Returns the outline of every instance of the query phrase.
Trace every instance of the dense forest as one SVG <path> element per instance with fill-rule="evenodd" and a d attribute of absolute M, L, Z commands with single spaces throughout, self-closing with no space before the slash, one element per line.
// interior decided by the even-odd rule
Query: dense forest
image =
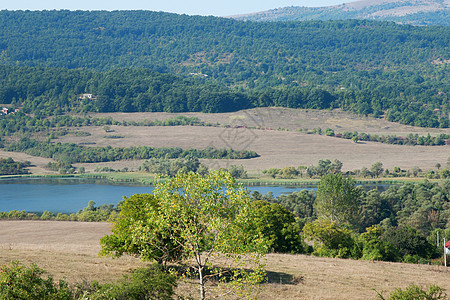
<path fill-rule="evenodd" d="M 449 61 L 450 28 L 445 26 L 416 27 L 385 22 L 357 20 L 258 23 L 237 21 L 223 18 L 180 15 L 145 11 L 0 11 L 0 64 L 4 65 L 0 72 L 0 102 L 23 105 L 31 112 L 80 108 L 76 100 L 78 94 L 89 93 L 98 96 L 93 103 L 84 103 L 80 109 L 92 111 L 193 111 L 220 112 L 258 106 L 280 106 L 296 108 L 341 108 L 365 115 L 386 116 L 387 120 L 423 127 L 448 127 Z"/>

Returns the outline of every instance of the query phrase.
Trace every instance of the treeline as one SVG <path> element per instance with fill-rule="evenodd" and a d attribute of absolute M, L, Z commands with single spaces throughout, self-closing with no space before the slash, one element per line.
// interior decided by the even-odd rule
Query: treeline
<path fill-rule="evenodd" d="M 184 126 L 188 125 L 193 126 L 213 126 L 213 124 L 201 122 L 197 117 L 178 116 L 162 120 L 146 120 L 138 122 L 134 121 L 124 121 L 120 122 L 109 117 L 84 117 L 69 115 L 60 115 L 49 117 L 36 117 L 17 112 L 6 116 L 0 117 L 0 136 L 11 136 L 16 133 L 30 133 L 45 132 L 55 137 L 69 134 L 82 135 L 87 133 L 78 132 L 74 130 L 69 130 L 68 127 L 95 126 L 103 126 L 106 128 L 111 125 L 134 126 Z"/>
<path fill-rule="evenodd" d="M 110 221 L 117 217 L 119 211 L 118 206 L 111 204 L 106 204 L 98 206 L 95 206 L 95 202 L 91 200 L 86 207 L 80 210 L 76 213 L 69 214 L 61 213 L 54 213 L 47 211 L 40 213 L 33 213 L 27 212 L 23 210 L 19 211 L 17 210 L 0 212 L 0 219 L 13 220 L 45 220 L 68 221 L 95 222 Z"/>
<path fill-rule="evenodd" d="M 246 159 L 259 156 L 253 151 L 246 150 L 238 151 L 231 149 L 215 149 L 210 147 L 202 150 L 194 149 L 190 149 L 184 150 L 180 148 L 156 148 L 145 146 L 119 147 L 115 148 L 110 146 L 104 147 L 88 147 L 82 146 L 72 143 L 60 143 L 42 142 L 24 137 L 20 140 L 5 147 L 5 151 L 24 152 L 36 156 L 52 158 L 58 161 L 73 163 L 88 163 L 137 159 L 164 158 L 176 158 L 189 157 L 216 159 Z"/>
<path fill-rule="evenodd" d="M 431 179 L 446 179 L 450 178 L 450 156 L 446 166 L 443 166 L 439 163 L 436 164 L 437 171 L 429 170 L 425 172 L 416 166 L 409 170 L 402 169 L 396 166 L 390 170 L 384 168 L 382 162 L 375 162 L 368 168 L 364 166 L 360 169 L 351 170 L 344 173 L 347 176 L 355 176 L 365 178 L 376 178 L 383 177 L 388 178 L 411 177 L 419 177 Z M 336 159 L 332 161 L 328 159 L 319 160 L 317 165 L 305 166 L 287 166 L 283 168 L 272 168 L 263 170 L 262 173 L 273 178 L 287 179 L 304 178 L 320 178 L 327 174 L 343 174 L 342 169 L 343 163 Z"/>
<path fill-rule="evenodd" d="M 11 175 L 28 174 L 30 173 L 26 168 L 30 166 L 32 164 L 29 162 L 17 162 L 15 161 L 11 158 L 0 158 L 0 175 Z"/>
<path fill-rule="evenodd" d="M 12 66 L 40 66 L 44 68 L 65 68 L 71 71 L 51 69 L 41 70 L 48 79 L 51 91 L 28 108 L 32 109 L 51 95 L 52 101 L 64 106 L 68 99 L 76 94 L 90 93 L 99 95 L 94 103 L 85 103 L 84 108 L 105 111 L 207 111 L 212 112 L 237 110 L 248 106 L 249 102 L 254 106 L 272 105 L 299 108 L 321 108 L 340 107 L 360 114 L 382 116 L 385 111 L 389 120 L 411 125 L 429 127 L 448 127 L 448 114 L 449 74 L 448 61 L 450 28 L 443 26 L 416 27 L 385 22 L 355 20 L 255 23 L 212 17 L 189 16 L 143 11 L 92 12 L 80 11 L 0 11 L 1 24 L 0 64 Z M 194 79 L 175 78 L 168 74 L 160 75 L 162 92 L 150 77 L 130 82 L 128 73 L 138 76 L 130 71 L 117 71 L 120 76 L 109 70 L 130 67 L 141 73 L 137 68 L 144 68 L 155 72 L 179 74 Z M 9 99 L 14 98 L 14 81 L 32 81 L 38 76 L 25 74 L 30 72 L 7 69 L 14 76 L 4 79 L 0 94 Z M 95 75 L 86 85 L 85 80 L 91 69 L 106 71 L 111 77 L 100 79 L 103 75 Z M 43 84 L 33 84 L 26 94 L 35 95 Z M 61 80 L 54 79 L 52 73 L 60 73 Z M 15 99 L 27 99 L 25 95 L 16 95 Z M 56 106 L 40 107 L 45 111 Z M 211 100 L 199 100 L 198 95 Z M 230 91 L 223 86 L 234 87 Z"/>
<path fill-rule="evenodd" d="M 411 133 L 404 137 L 400 136 L 392 135 L 381 135 L 366 133 L 358 133 L 357 131 L 351 132 L 336 133 L 333 129 L 327 127 L 324 131 L 320 128 L 313 128 L 312 130 L 304 129 L 299 129 L 300 132 L 304 132 L 310 134 L 316 134 L 329 136 L 333 136 L 338 138 L 351 139 L 355 142 L 362 141 L 368 141 L 384 143 L 388 144 L 405 145 L 409 145 L 413 146 L 417 145 L 434 146 L 440 146 L 446 144 L 446 140 L 450 140 L 450 134 L 442 133 L 436 136 L 431 136 L 429 133 L 425 136 L 419 136 L 419 134 L 413 134 Z"/>

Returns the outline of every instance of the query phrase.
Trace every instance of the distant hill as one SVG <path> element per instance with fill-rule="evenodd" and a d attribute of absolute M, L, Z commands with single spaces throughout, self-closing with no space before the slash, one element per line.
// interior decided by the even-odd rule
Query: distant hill
<path fill-rule="evenodd" d="M 358 19 L 366 19 L 388 21 L 393 21 L 398 23 L 416 25 L 450 25 L 450 0 L 362 0 L 339 5 L 324 7 L 306 7 L 294 6 L 270 10 L 251 14 L 232 16 L 232 18 L 240 20 L 263 21 L 293 21 L 316 20 Z"/>
<path fill-rule="evenodd" d="M 0 64 L 9 68 L 0 68 L 0 103 L 29 104 L 29 112 L 76 108 L 78 104 L 66 103 L 68 98 L 75 99 L 77 94 L 88 93 L 98 95 L 97 101 L 87 110 L 110 111 L 231 111 L 247 107 L 277 106 L 295 108 L 326 109 L 336 107 L 366 115 L 385 116 L 389 120 L 417 126 L 448 127 L 450 84 L 450 26 L 415 26 L 368 20 L 343 20 L 291 22 L 245 22 L 224 18 L 181 15 L 144 11 L 0 11 Z M 177 79 L 162 77 L 155 81 L 148 71 L 177 75 Z M 126 69 L 121 73 L 108 73 L 117 69 Z"/>

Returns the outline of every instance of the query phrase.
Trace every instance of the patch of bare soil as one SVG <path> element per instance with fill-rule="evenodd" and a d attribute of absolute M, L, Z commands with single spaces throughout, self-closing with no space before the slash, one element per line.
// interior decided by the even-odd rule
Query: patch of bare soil
<path fill-rule="evenodd" d="M 440 266 L 418 265 L 395 263 L 322 258 L 302 255 L 271 254 L 266 256 L 269 282 L 256 288 L 260 290 L 259 299 L 376 299 L 375 289 L 387 293 L 398 287 L 405 287 L 412 283 L 426 287 L 432 284 L 436 284 L 450 292 L 450 269 Z M 2 265 L 12 260 L 19 260 L 26 264 L 35 263 L 57 279 L 65 278 L 71 282 L 90 281 L 110 282 L 116 280 L 129 270 L 146 265 L 134 257 L 124 257 L 117 259 L 97 256 L 100 237 L 109 232 L 109 223 L 93 223 L 30 221 L 0 221 L 0 264 Z M 178 292 L 188 294 L 197 295 L 197 287 L 194 282 L 186 283 L 180 280 Z M 216 285 L 207 287 L 214 289 Z"/>

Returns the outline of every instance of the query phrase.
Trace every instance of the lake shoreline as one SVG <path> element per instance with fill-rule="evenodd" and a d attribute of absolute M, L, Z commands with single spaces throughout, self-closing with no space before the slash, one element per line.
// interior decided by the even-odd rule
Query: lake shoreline
<path fill-rule="evenodd" d="M 52 179 L 67 178 L 100 179 L 114 183 L 122 183 L 137 184 L 145 186 L 154 186 L 158 179 L 154 174 L 135 172 L 130 172 L 124 173 L 118 172 L 116 173 L 100 173 L 78 174 L 44 174 L 4 175 L 0 176 L 0 180 L 4 179 L 25 178 L 48 178 Z M 240 183 L 246 186 L 317 186 L 321 179 L 282 179 L 260 178 L 250 178 L 248 179 L 236 179 L 237 183 Z M 381 178 L 367 179 L 353 177 L 356 184 L 389 184 L 391 185 L 396 184 L 415 183 L 422 182 L 426 180 L 432 182 L 439 182 L 439 179 L 416 178 L 406 178 L 402 177 L 394 178 Z"/>

